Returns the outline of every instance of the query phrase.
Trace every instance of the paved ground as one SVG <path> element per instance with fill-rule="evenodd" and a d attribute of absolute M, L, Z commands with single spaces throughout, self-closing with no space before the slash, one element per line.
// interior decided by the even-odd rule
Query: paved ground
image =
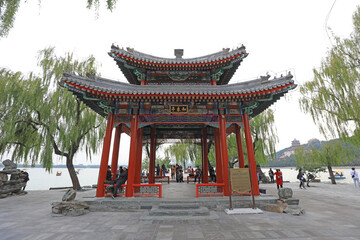
<path fill-rule="evenodd" d="M 28 195 L 11 197 L 0 199 L 0 239 L 92 239 L 205 239 L 343 239 L 360 239 L 360 190 L 348 184 L 339 184 L 334 186 L 326 183 L 318 183 L 305 190 L 299 189 L 297 184 L 293 183 L 284 186 L 293 188 L 295 197 L 300 199 L 300 204 L 307 211 L 303 216 L 296 216 L 267 212 L 261 215 L 227 215 L 223 212 L 214 212 L 219 216 L 219 220 L 195 221 L 143 221 L 139 219 L 142 215 L 147 214 L 147 210 L 131 212 L 92 212 L 86 215 L 77 217 L 52 217 L 50 203 L 61 199 L 65 191 L 29 191 Z M 185 183 L 180 183 L 178 192 L 179 196 L 189 196 L 190 186 Z M 272 184 L 260 186 L 267 189 L 268 193 L 276 194 L 276 187 Z M 88 196 L 95 195 L 94 190 L 77 194 L 80 196 Z M 163 188 L 176 190 L 176 183 L 172 183 Z"/>

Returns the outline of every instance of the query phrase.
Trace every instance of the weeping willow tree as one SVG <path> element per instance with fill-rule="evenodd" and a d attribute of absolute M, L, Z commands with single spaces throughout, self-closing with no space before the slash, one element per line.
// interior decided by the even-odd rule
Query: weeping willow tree
<path fill-rule="evenodd" d="M 16 16 L 16 14 L 20 6 L 20 0 L 0 0 L 0 38 L 5 37 L 7 36 L 11 28 L 13 27 Z M 101 0 L 87 0 L 87 8 L 92 9 L 90 8 L 95 8 L 96 14 L 98 14 L 98 12 L 100 5 Z M 105 0 L 106 8 L 111 11 L 115 8 L 115 7 L 117 0 Z M 41 0 L 39 0 L 39 3 L 41 3 Z"/>
<path fill-rule="evenodd" d="M 165 155 L 167 156 L 174 157 L 177 164 L 181 164 L 184 168 L 189 159 L 189 155 L 187 149 L 187 143 L 183 142 L 179 142 L 168 146 L 165 150 Z"/>
<path fill-rule="evenodd" d="M 353 22 L 354 28 L 349 38 L 342 39 L 339 37 L 334 36 L 335 44 L 329 51 L 326 56 L 322 61 L 319 69 L 313 69 L 314 79 L 306 83 L 299 88 L 302 95 L 299 101 L 302 110 L 306 113 L 311 114 L 313 120 L 325 137 L 339 137 L 346 141 L 350 141 L 359 147 L 360 141 L 360 83 L 360 8 L 359 6 L 353 16 Z"/>
<path fill-rule="evenodd" d="M 80 189 L 80 184 L 74 169 L 73 163 L 75 154 L 81 149 L 85 150 L 87 156 L 91 158 L 91 154 L 96 152 L 105 132 L 105 126 L 103 119 L 75 97 L 68 91 L 57 84 L 65 71 L 83 75 L 96 73 L 95 59 L 91 57 L 81 62 L 73 59 L 73 54 L 68 54 L 64 57 L 56 57 L 53 47 L 40 52 L 38 65 L 43 69 L 40 77 L 30 73 L 28 77 L 18 72 L 14 73 L 5 69 L 1 69 L 0 74 L 0 101 L 1 116 L 0 131 L 0 153 L 12 154 L 12 159 L 17 162 L 24 161 L 24 163 L 33 165 L 39 162 L 49 171 L 52 167 L 54 154 L 65 158 L 74 189 Z"/>
<path fill-rule="evenodd" d="M 332 184 L 336 184 L 335 178 L 333 173 L 332 166 L 342 165 L 348 162 L 351 157 L 352 153 L 341 141 L 333 140 L 334 141 L 329 141 L 322 144 L 320 150 L 313 147 L 309 148 L 302 147 L 295 149 L 295 155 L 296 161 L 298 166 L 303 166 L 306 168 L 318 168 L 322 166 L 326 166 L 327 167 Z"/>

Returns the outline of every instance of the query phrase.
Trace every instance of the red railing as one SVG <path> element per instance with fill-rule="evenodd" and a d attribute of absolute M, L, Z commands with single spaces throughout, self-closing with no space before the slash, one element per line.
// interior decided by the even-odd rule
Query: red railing
<path fill-rule="evenodd" d="M 162 185 L 160 184 L 133 184 L 134 190 L 134 195 L 144 195 L 146 197 L 150 195 L 158 195 L 159 198 L 162 198 Z M 157 187 L 159 188 L 158 193 L 142 193 L 141 194 L 140 189 L 136 189 L 136 188 L 140 188 L 142 187 Z"/>
<path fill-rule="evenodd" d="M 104 195 L 106 196 L 113 195 L 113 194 L 112 192 L 108 193 L 106 193 L 106 187 L 112 185 L 110 184 L 104 184 Z M 124 193 L 118 192 L 117 195 L 125 195 L 125 191 L 127 190 L 124 190 Z M 126 189 L 126 185 L 124 184 L 120 186 L 123 188 L 125 187 Z M 117 184 L 113 184 L 114 189 L 116 185 Z"/>
<path fill-rule="evenodd" d="M 224 194 L 224 184 L 222 183 L 205 183 L 203 184 L 196 184 L 196 196 L 197 198 L 203 195 L 209 195 L 211 198 L 214 195 L 219 195 L 223 196 Z M 212 186 L 217 187 L 217 192 L 213 193 L 204 193 L 199 191 L 199 187 L 205 187 L 208 186 Z M 218 190 L 221 189 L 221 191 Z"/>
<path fill-rule="evenodd" d="M 192 176 L 188 175 L 187 178 L 187 184 L 189 184 L 190 177 L 191 178 L 195 179 L 195 176 Z"/>

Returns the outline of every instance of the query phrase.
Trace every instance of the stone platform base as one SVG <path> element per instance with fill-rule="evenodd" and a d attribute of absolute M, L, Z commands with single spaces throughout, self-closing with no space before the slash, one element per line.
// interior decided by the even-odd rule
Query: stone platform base
<path fill-rule="evenodd" d="M 205 207 L 209 209 L 209 210 L 222 211 L 229 208 L 229 197 L 203 197 L 199 198 L 179 199 L 180 200 L 172 199 L 164 199 L 154 198 L 136 197 L 130 198 L 120 197 L 113 199 L 109 197 L 105 197 L 103 198 L 81 198 L 77 200 L 86 202 L 90 206 L 89 210 L 95 212 L 102 212 L 125 211 L 137 211 L 143 209 L 152 209 L 153 206 L 158 206 L 162 204 L 174 204 L 179 205 L 184 204 L 188 205 L 195 204 L 200 207 Z M 252 208 L 252 200 L 251 196 L 232 196 L 232 204 L 233 208 Z M 256 207 L 261 209 L 265 209 L 265 206 L 271 204 L 276 204 L 278 199 L 273 196 L 269 195 L 263 195 L 257 196 L 255 198 Z"/>

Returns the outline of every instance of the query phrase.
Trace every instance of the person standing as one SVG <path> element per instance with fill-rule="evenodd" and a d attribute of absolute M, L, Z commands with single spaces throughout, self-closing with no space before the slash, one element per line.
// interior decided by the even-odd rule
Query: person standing
<path fill-rule="evenodd" d="M 350 175 L 351 175 L 354 182 L 355 189 L 357 186 L 360 188 L 359 177 L 358 173 L 355 169 L 353 166 L 352 171 L 350 171 Z M 356 184 L 357 182 L 357 185 Z"/>
<path fill-rule="evenodd" d="M 157 164 L 156 169 L 156 176 L 160 176 L 160 168 L 159 164 Z"/>
<path fill-rule="evenodd" d="M 162 176 L 165 176 L 166 172 L 166 167 L 164 163 L 162 165 Z"/>
<path fill-rule="evenodd" d="M 25 184 L 22 190 L 24 191 L 26 187 L 27 181 L 29 181 L 29 174 L 25 171 L 21 171 L 21 173 L 23 176 L 23 182 L 25 182 Z"/>
<path fill-rule="evenodd" d="M 271 183 L 274 183 L 274 173 L 272 169 L 270 167 L 270 170 L 268 172 L 270 179 Z"/>
<path fill-rule="evenodd" d="M 281 173 L 280 169 L 276 169 L 276 172 L 273 174 L 277 177 L 276 178 L 277 189 L 281 188 L 279 187 L 283 188 L 283 184 L 282 171 Z"/>
<path fill-rule="evenodd" d="M 171 179 L 175 179 L 175 173 L 176 169 L 174 165 L 172 165 L 171 168 Z"/>

